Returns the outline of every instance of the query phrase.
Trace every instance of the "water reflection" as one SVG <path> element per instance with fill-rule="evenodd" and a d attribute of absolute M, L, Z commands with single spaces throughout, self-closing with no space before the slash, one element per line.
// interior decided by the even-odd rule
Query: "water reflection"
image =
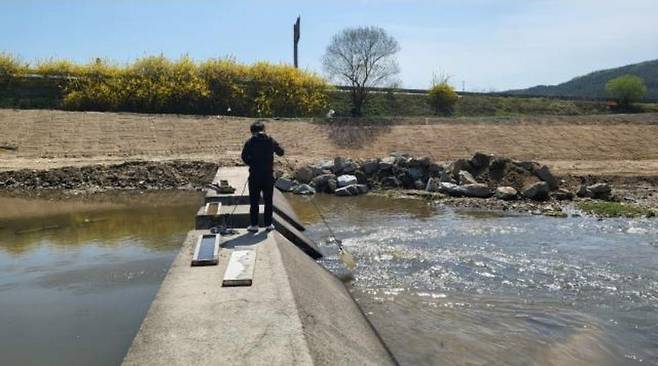
<path fill-rule="evenodd" d="M 0 196 L 0 273 L 0 352 L 2 365 L 115 365 L 121 362 L 187 231 L 193 227 L 194 216 L 202 197 L 196 193 L 182 192 L 146 193 L 105 194 L 86 197 L 70 197 L 53 201 L 51 196 L 32 199 Z"/>

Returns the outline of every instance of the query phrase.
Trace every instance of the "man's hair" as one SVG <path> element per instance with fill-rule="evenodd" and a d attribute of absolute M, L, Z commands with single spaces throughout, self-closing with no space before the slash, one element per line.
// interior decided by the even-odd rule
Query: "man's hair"
<path fill-rule="evenodd" d="M 251 124 L 250 129 L 251 133 L 254 134 L 265 131 L 265 125 L 262 120 L 258 120 Z"/>

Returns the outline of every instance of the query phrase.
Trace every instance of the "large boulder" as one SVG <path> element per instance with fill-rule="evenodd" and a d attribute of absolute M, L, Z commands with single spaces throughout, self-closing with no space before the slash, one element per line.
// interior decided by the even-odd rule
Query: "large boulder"
<path fill-rule="evenodd" d="M 295 171 L 294 177 L 298 182 L 306 184 L 310 183 L 312 179 L 324 172 L 321 169 L 315 166 L 309 165 L 305 165 Z"/>
<path fill-rule="evenodd" d="M 361 170 L 368 176 L 370 176 L 376 173 L 379 169 L 379 160 L 368 160 L 364 162 L 363 162 L 361 166 Z"/>
<path fill-rule="evenodd" d="M 524 198 L 535 200 L 543 200 L 547 199 L 549 194 L 550 190 L 549 184 L 543 181 L 525 186 L 521 193 Z"/>
<path fill-rule="evenodd" d="M 567 200 L 572 200 L 574 196 L 573 193 L 565 189 L 559 189 L 551 193 L 551 197 L 556 200 L 562 201 Z"/>
<path fill-rule="evenodd" d="M 545 165 L 544 165 L 534 171 L 534 174 L 540 179 L 545 182 L 549 184 L 549 189 L 554 190 L 558 188 L 558 181 L 552 173 L 551 173 L 549 168 Z"/>
<path fill-rule="evenodd" d="M 478 184 L 478 183 L 472 175 L 472 174 L 467 171 L 463 170 L 458 173 L 458 179 L 459 183 L 463 185 L 466 184 Z"/>
<path fill-rule="evenodd" d="M 408 175 L 415 180 L 416 180 L 420 179 L 424 177 L 425 173 L 422 167 L 418 166 L 413 166 L 408 169 Z"/>
<path fill-rule="evenodd" d="M 294 181 L 290 179 L 283 177 L 278 179 L 277 179 L 275 183 L 275 187 L 281 191 L 286 192 L 290 192 L 294 189 L 295 185 Z"/>
<path fill-rule="evenodd" d="M 502 187 L 497 187 L 495 194 L 496 198 L 503 200 L 512 200 L 516 199 L 518 194 L 517 190 L 512 187 L 506 186 L 500 186 Z"/>
<path fill-rule="evenodd" d="M 368 184 L 368 179 L 366 175 L 363 171 L 359 170 L 354 171 L 354 175 L 357 179 L 357 183 L 360 184 Z"/>
<path fill-rule="evenodd" d="M 483 170 L 488 167 L 493 157 L 492 155 L 485 154 L 480 152 L 476 152 L 472 158 L 470 159 L 470 163 L 472 167 L 476 170 Z"/>
<path fill-rule="evenodd" d="M 311 181 L 310 185 L 315 188 L 316 192 L 320 192 L 331 193 L 335 190 L 335 186 L 333 191 L 330 186 L 330 181 L 336 181 L 336 176 L 333 174 L 323 174 L 316 177 Z"/>
<path fill-rule="evenodd" d="M 534 172 L 540 168 L 540 167 L 539 163 L 531 161 L 515 161 L 514 164 L 519 167 L 529 172 L 534 174 Z"/>
<path fill-rule="evenodd" d="M 468 184 L 457 186 L 464 196 L 469 197 L 474 197 L 485 198 L 493 196 L 493 191 L 485 184 L 476 183 L 474 184 Z"/>
<path fill-rule="evenodd" d="M 350 185 L 357 184 L 358 182 L 357 177 L 353 175 L 344 174 L 337 177 L 337 183 L 338 187 L 344 187 Z"/>
<path fill-rule="evenodd" d="M 444 182 L 439 182 L 435 190 L 441 193 L 447 194 L 451 196 L 462 196 L 464 192 L 460 189 L 458 185 L 452 183 Z"/>
<path fill-rule="evenodd" d="M 315 192 L 314 188 L 307 184 L 301 184 L 297 186 L 296 186 L 293 191 L 294 194 L 305 195 L 311 195 L 315 194 Z"/>
<path fill-rule="evenodd" d="M 341 157 L 336 157 L 334 160 L 333 172 L 337 175 L 351 174 L 355 172 L 359 167 L 356 163 L 348 159 Z"/>
<path fill-rule="evenodd" d="M 427 171 L 428 169 L 428 174 L 432 177 L 436 177 L 440 175 L 441 173 L 445 172 L 445 169 L 440 165 L 436 163 L 432 163 L 428 166 Z"/>
<path fill-rule="evenodd" d="M 412 158 L 408 160 L 407 165 L 409 167 L 419 167 L 424 169 L 428 168 L 431 163 L 432 163 L 430 158 L 428 157 L 424 157 L 420 158 Z"/>
<path fill-rule="evenodd" d="M 454 161 L 447 167 L 449 173 L 454 179 L 458 179 L 458 175 L 460 171 L 464 170 L 470 172 L 474 169 L 473 168 L 469 160 L 463 159 L 459 159 Z"/>
<path fill-rule="evenodd" d="M 326 160 L 317 164 L 316 166 L 320 169 L 324 171 L 333 171 L 334 169 L 334 161 L 330 160 Z"/>
<path fill-rule="evenodd" d="M 382 187 L 389 188 L 395 188 L 400 187 L 401 183 L 399 179 L 397 177 L 393 176 L 389 176 L 381 180 L 381 183 Z"/>
<path fill-rule="evenodd" d="M 389 157 L 391 156 L 384 158 L 380 161 L 379 162 L 378 167 L 380 171 L 383 170 L 391 170 L 395 164 L 397 158 L 393 157 Z"/>
<path fill-rule="evenodd" d="M 606 183 L 597 183 L 592 185 L 587 186 L 587 191 L 589 192 L 589 196 L 596 199 L 609 199 L 611 195 L 612 190 L 610 186 Z"/>

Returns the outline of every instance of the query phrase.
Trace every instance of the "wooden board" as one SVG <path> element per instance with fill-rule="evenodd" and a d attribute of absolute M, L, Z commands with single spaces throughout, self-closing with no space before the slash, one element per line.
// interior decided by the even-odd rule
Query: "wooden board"
<path fill-rule="evenodd" d="M 223 287 L 234 286 L 251 286 L 252 284 L 255 266 L 256 252 L 253 250 L 234 250 L 231 254 L 224 276 L 222 284 Z"/>

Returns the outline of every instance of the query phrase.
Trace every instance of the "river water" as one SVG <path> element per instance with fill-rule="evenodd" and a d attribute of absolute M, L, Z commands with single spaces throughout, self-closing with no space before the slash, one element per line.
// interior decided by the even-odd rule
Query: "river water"
<path fill-rule="evenodd" d="M 359 264 L 351 276 L 344 271 L 332 246 L 323 247 L 329 255 L 322 263 L 347 281 L 359 303 L 402 365 L 597 365 L 658 364 L 658 220 L 633 219 L 553 218 L 456 209 L 432 205 L 420 200 L 392 199 L 371 195 L 355 198 L 342 198 L 320 195 L 313 198 L 289 197 L 312 238 L 322 240 L 328 233 L 307 199 L 316 199 L 333 229 Z M 90 198 L 55 201 L 0 197 L 0 326 L 1 365 L 119 365 L 187 231 L 193 226 L 193 216 L 201 201 L 198 193 L 163 193 L 98 195 Z"/>

